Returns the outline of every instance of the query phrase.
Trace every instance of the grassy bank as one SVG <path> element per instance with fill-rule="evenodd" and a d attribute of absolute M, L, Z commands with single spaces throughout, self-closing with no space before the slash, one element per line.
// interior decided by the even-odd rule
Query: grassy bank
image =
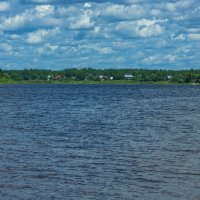
<path fill-rule="evenodd" d="M 147 84 L 164 85 L 200 85 L 200 84 L 188 83 L 180 83 L 176 82 L 162 81 L 152 82 L 154 81 L 146 82 L 140 82 L 129 80 L 116 80 L 94 81 L 89 81 L 85 80 L 81 81 L 72 80 L 66 81 L 58 81 L 36 80 L 20 81 L 16 81 L 9 79 L 0 79 L 0 84 Z"/>
<path fill-rule="evenodd" d="M 0 70 L 0 83 L 5 84 L 67 84 L 158 84 L 162 85 L 181 84 L 200 84 L 200 70 L 181 70 L 177 71 L 173 70 L 158 70 L 136 69 L 99 69 L 85 68 L 79 69 L 71 68 L 69 69 L 53 71 L 55 70 L 34 69 L 14 70 Z"/>

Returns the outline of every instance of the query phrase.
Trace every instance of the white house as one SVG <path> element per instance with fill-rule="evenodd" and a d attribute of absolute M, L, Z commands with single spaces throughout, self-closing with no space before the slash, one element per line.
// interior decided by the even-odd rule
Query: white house
<path fill-rule="evenodd" d="M 134 78 L 134 76 L 130 74 L 125 74 L 124 77 L 126 79 L 130 79 Z"/>
<path fill-rule="evenodd" d="M 169 80 L 171 80 L 173 77 L 174 76 L 168 75 L 167 78 Z"/>

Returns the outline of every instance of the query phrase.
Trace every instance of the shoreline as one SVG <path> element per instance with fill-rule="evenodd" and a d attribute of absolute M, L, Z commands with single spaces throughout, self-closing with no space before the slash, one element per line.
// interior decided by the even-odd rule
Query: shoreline
<path fill-rule="evenodd" d="M 124 80 L 108 81 L 19 81 L 7 80 L 9 81 L 5 81 L 1 82 L 0 80 L 0 85 L 10 85 L 31 84 L 47 84 L 54 85 L 61 84 L 68 85 L 66 84 L 73 85 L 191 85 L 196 86 L 200 85 L 199 83 L 187 83 L 169 82 L 164 81 L 156 82 L 136 82 Z"/>

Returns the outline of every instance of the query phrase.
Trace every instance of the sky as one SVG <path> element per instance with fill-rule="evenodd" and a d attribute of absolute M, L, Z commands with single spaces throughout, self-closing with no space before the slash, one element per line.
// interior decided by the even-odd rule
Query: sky
<path fill-rule="evenodd" d="M 159 69 L 200 69 L 200 0 L 96 0 L 92 1 L 74 0 L 12 0 L 0 1 L 0 68 L 5 69 L 17 69 L 32 68 L 61 70 L 68 68 L 81 68 L 85 67 L 100 68 L 145 68 L 150 69 L 154 68 Z"/>

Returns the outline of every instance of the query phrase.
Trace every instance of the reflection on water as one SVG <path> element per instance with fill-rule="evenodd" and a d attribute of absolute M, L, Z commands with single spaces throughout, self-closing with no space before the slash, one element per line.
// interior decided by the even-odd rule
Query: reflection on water
<path fill-rule="evenodd" d="M 155 200 L 192 199 L 200 199 L 200 122 L 200 86 L 166 86 L 134 85 L 0 85 L 0 199 L 4 200 L 67 199 L 71 200 L 106 199 L 117 200 L 150 199 Z"/>

